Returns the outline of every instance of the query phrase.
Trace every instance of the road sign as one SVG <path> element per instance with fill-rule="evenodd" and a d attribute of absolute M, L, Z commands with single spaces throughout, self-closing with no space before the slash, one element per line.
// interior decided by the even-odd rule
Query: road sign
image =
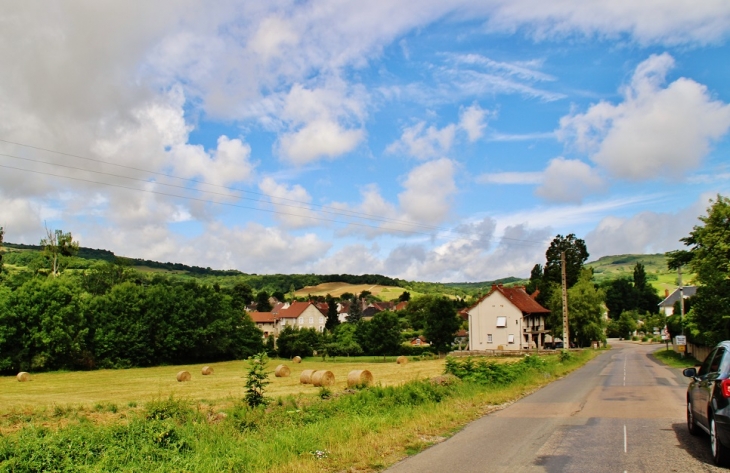
<path fill-rule="evenodd" d="M 677 347 L 677 351 L 680 353 L 684 353 L 686 350 L 686 345 L 678 345 Z"/>
<path fill-rule="evenodd" d="M 687 336 L 679 335 L 675 337 L 675 341 L 676 345 L 681 346 L 682 346 L 686 345 L 686 337 Z"/>

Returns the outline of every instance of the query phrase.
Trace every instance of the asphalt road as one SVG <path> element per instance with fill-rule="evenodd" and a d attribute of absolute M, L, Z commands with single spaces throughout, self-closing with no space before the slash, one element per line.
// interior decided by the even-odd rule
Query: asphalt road
<path fill-rule="evenodd" d="M 615 342 L 612 349 L 591 361 L 582 368 L 530 395 L 502 410 L 478 419 L 447 440 L 401 462 L 385 471 L 392 473 L 469 472 L 701 472 L 728 471 L 713 466 L 708 436 L 691 437 L 687 431 L 685 419 L 686 381 L 680 370 L 667 368 L 648 355 L 658 346 L 643 346 L 627 342 Z"/>

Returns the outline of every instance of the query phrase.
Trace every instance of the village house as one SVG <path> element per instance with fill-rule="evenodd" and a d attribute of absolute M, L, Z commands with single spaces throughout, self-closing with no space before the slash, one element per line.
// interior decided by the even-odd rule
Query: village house
<path fill-rule="evenodd" d="M 266 338 L 270 335 L 278 336 L 277 323 L 276 315 L 271 312 L 249 312 L 248 314 L 251 318 L 258 328 L 262 330 L 265 338 Z"/>
<path fill-rule="evenodd" d="M 665 290 L 665 299 L 658 304 L 661 312 L 668 317 L 674 314 L 674 304 L 679 301 L 681 297 L 686 300 L 696 294 L 697 286 L 685 286 L 680 289 L 678 288 L 669 294 L 669 290 Z"/>
<path fill-rule="evenodd" d="M 280 309 L 276 315 L 279 322 L 279 333 L 287 324 L 299 329 L 306 328 L 313 328 L 321 332 L 324 331 L 326 320 L 326 313 L 323 313 L 313 302 L 304 302 L 294 301 L 288 307 Z"/>
<path fill-rule="evenodd" d="M 524 287 L 505 287 L 500 284 L 493 285 L 491 291 L 466 311 L 468 315 L 469 329 L 469 350 L 473 351 L 488 350 L 522 350 L 536 347 L 541 350 L 544 346 L 548 332 L 545 327 L 545 321 L 550 311 L 539 304 L 531 295 L 527 294 Z"/>

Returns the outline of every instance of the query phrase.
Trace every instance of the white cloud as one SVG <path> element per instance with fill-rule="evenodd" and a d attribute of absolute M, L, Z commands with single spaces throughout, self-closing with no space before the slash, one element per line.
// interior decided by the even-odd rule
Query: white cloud
<path fill-rule="evenodd" d="M 482 109 L 477 103 L 471 106 L 460 110 L 460 116 L 459 127 L 467 133 L 469 141 L 472 142 L 476 141 L 484 135 L 484 130 L 487 126 L 486 119 L 488 111 Z"/>
<path fill-rule="evenodd" d="M 506 184 L 531 185 L 540 184 L 544 181 L 544 176 L 543 172 L 501 172 L 499 173 L 485 173 L 475 178 L 476 182 L 484 184 Z"/>
<path fill-rule="evenodd" d="M 278 184 L 271 178 L 267 177 L 262 180 L 259 185 L 260 190 L 269 196 L 276 212 L 275 218 L 289 228 L 301 228 L 315 225 L 317 222 L 312 218 L 318 215 L 310 208 L 311 197 L 307 191 L 301 185 L 294 185 L 288 188 L 286 185 Z"/>
<path fill-rule="evenodd" d="M 281 156 L 295 164 L 302 165 L 315 161 L 323 157 L 334 158 L 353 150 L 364 138 L 364 130 L 346 130 L 336 122 L 325 120 L 311 122 L 292 133 L 286 133 L 281 137 L 280 148 Z"/>
<path fill-rule="evenodd" d="M 427 159 L 441 157 L 449 152 L 453 143 L 456 130 L 456 125 L 450 124 L 440 129 L 433 126 L 426 127 L 425 122 L 420 122 L 413 126 L 405 128 L 401 137 L 399 140 L 389 145 L 386 149 L 386 153 L 403 153 L 419 159 Z"/>
<path fill-rule="evenodd" d="M 587 2 L 579 0 L 570 0 L 558 2 L 546 2 L 538 0 L 498 0 L 492 4 L 494 8 L 487 22 L 488 28 L 493 30 L 513 32 L 521 27 L 539 39 L 550 37 L 562 37 L 573 34 L 616 38 L 625 34 L 642 45 L 655 44 L 673 45 L 682 44 L 706 44 L 716 42 L 726 38 L 730 29 L 730 6 L 723 0 L 709 0 L 698 3 L 691 0 L 650 1 L 610 0 Z"/>
<path fill-rule="evenodd" d="M 424 224 L 435 225 L 444 221 L 449 215 L 451 208 L 451 200 L 457 189 L 454 180 L 454 175 L 456 168 L 454 162 L 445 158 L 425 163 L 415 168 L 410 172 L 403 185 L 405 190 L 398 195 L 400 206 L 404 213 L 412 220 Z"/>
<path fill-rule="evenodd" d="M 560 157 L 551 160 L 543 174 L 542 185 L 535 190 L 536 195 L 552 202 L 571 203 L 580 203 L 586 195 L 604 192 L 607 186 L 596 170 L 579 160 L 570 160 Z"/>
<path fill-rule="evenodd" d="M 607 255 L 628 254 L 662 253 L 685 247 L 679 240 L 687 236 L 695 225 L 701 223 L 696 219 L 705 213 L 709 200 L 714 195 L 706 194 L 690 206 L 675 212 L 656 212 L 644 211 L 627 218 L 611 216 L 604 217 L 595 228 L 586 234 L 585 239 L 593 260 Z"/>
<path fill-rule="evenodd" d="M 705 86 L 686 78 L 681 78 L 664 87 L 666 74 L 674 65 L 674 59 L 666 53 L 661 55 L 653 55 L 638 66 L 630 83 L 623 90 L 624 101 L 618 105 L 602 102 L 592 106 L 586 113 L 567 116 L 561 119 L 558 134 L 562 140 L 574 142 L 579 149 L 589 152 L 593 161 L 614 176 L 625 179 L 638 180 L 660 177 L 681 178 L 687 171 L 697 168 L 710 149 L 712 143 L 725 135 L 730 127 L 730 105 L 712 99 Z"/>

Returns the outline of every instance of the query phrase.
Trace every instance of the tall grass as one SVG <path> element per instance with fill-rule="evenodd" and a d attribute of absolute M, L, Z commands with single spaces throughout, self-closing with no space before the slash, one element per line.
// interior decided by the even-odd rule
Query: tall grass
<path fill-rule="evenodd" d="M 351 467 L 363 472 L 380 469 L 443 438 L 465 423 L 481 415 L 492 406 L 515 398 L 586 362 L 594 352 L 585 352 L 571 360 L 561 361 L 555 356 L 544 358 L 531 357 L 510 365 L 491 365 L 478 360 L 449 360 L 453 376 L 438 380 L 415 380 L 400 386 L 375 386 L 358 390 L 335 391 L 327 400 L 291 396 L 276 399 L 269 407 L 252 409 L 240 402 L 226 408 L 223 414 L 214 408 L 171 397 L 147 403 L 142 409 L 129 411 L 126 418 L 107 424 L 95 424 L 76 416 L 65 427 L 53 429 L 38 426 L 32 421 L 18 432 L 0 437 L 0 471 L 26 472 L 35 471 L 172 471 L 221 472 L 297 471 L 302 472 L 337 471 Z M 489 373 L 511 365 L 516 374 L 510 377 L 468 376 L 468 363 L 473 374 L 483 367 Z"/>

